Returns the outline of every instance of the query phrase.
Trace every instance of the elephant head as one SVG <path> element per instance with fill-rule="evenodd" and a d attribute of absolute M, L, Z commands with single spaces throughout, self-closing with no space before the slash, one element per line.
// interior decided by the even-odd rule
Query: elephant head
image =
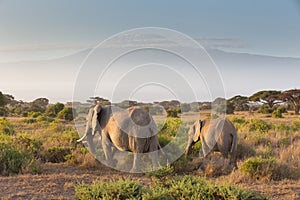
<path fill-rule="evenodd" d="M 100 106 L 102 105 L 96 105 L 95 107 L 91 108 L 90 109 L 86 119 L 87 120 L 86 125 L 85 133 L 84 134 L 77 142 L 81 142 L 85 137 L 88 137 L 88 141 L 92 139 L 92 136 L 94 136 L 96 132 L 100 132 L 99 133 L 101 137 L 101 128 L 98 120 L 98 116 L 100 115 L 102 107 Z M 91 145 L 90 143 L 89 145 Z"/>
<path fill-rule="evenodd" d="M 201 135 L 201 131 L 203 127 L 204 126 L 206 121 L 197 120 L 190 128 L 188 134 L 188 142 L 187 146 L 185 150 L 185 154 L 186 156 L 190 154 L 191 150 L 193 145 L 200 140 Z"/>

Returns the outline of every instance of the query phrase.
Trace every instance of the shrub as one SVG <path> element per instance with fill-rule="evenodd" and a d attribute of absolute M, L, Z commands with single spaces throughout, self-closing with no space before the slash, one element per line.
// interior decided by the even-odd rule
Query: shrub
<path fill-rule="evenodd" d="M 75 109 L 73 114 L 73 109 L 70 107 L 65 107 L 64 109 L 60 111 L 57 115 L 58 118 L 63 119 L 68 121 L 72 121 L 74 118 L 75 115 L 76 117 Z"/>
<path fill-rule="evenodd" d="M 258 110 L 259 113 L 266 114 L 271 114 L 274 110 L 274 109 L 269 107 L 269 105 L 265 104 L 261 106 L 260 106 Z"/>
<path fill-rule="evenodd" d="M 38 159 L 39 158 L 41 157 L 41 154 L 43 150 L 42 141 L 38 140 L 34 138 L 29 137 L 25 135 L 19 135 L 13 139 L 13 145 L 17 147 L 19 151 L 24 152 L 25 152 L 34 158 Z"/>
<path fill-rule="evenodd" d="M 20 173 L 22 169 L 22 167 L 25 161 L 25 158 L 26 156 L 20 152 L 14 147 L 10 145 L 2 143 L 0 143 L 0 173 L 3 174 L 7 175 L 9 174 Z"/>
<path fill-rule="evenodd" d="M 48 106 L 45 112 L 46 114 L 47 115 L 51 117 L 56 117 L 59 112 L 63 110 L 65 106 L 64 105 L 64 104 L 58 102 L 58 103 Z"/>
<path fill-rule="evenodd" d="M 283 115 L 282 115 L 285 111 L 286 113 L 286 111 L 285 107 L 281 106 L 278 107 L 273 111 L 272 116 L 274 118 L 283 118 Z"/>
<path fill-rule="evenodd" d="M 171 166 L 168 165 L 166 166 L 154 171 L 148 172 L 146 175 L 149 177 L 163 178 L 167 176 L 172 174 L 174 172 L 174 168 Z"/>
<path fill-rule="evenodd" d="M 142 193 L 142 186 L 140 183 L 128 180 L 121 180 L 121 179 L 117 181 L 118 182 L 112 181 L 105 182 L 101 181 L 95 182 L 91 185 L 89 185 L 82 183 L 76 186 L 75 188 L 76 194 L 75 199 L 105 199 L 109 200 L 118 199 L 141 199 Z"/>
<path fill-rule="evenodd" d="M 293 120 L 291 127 L 294 133 L 295 132 L 299 132 L 300 130 L 300 120 L 295 120 L 294 122 Z"/>
<path fill-rule="evenodd" d="M 0 119 L 0 136 L 1 134 L 8 135 L 13 135 L 15 133 L 14 128 L 14 127 L 7 119 L 3 118 L 4 119 Z"/>
<path fill-rule="evenodd" d="M 33 118 L 37 118 L 37 117 L 42 115 L 42 113 L 41 112 L 37 112 L 31 111 L 32 112 L 28 112 L 28 116 Z"/>
<path fill-rule="evenodd" d="M 247 122 L 247 126 L 250 132 L 251 131 L 256 131 L 260 133 L 261 134 L 267 133 L 272 127 L 272 125 L 260 119 L 254 118 L 252 119 L 251 119 Z"/>
<path fill-rule="evenodd" d="M 167 119 L 164 124 L 159 124 L 158 127 L 160 129 L 160 133 L 158 133 L 162 135 L 174 137 L 179 130 L 181 124 L 181 120 L 180 119 L 176 119 L 168 118 Z"/>
<path fill-rule="evenodd" d="M 8 115 L 8 110 L 6 108 L 2 107 L 0 107 L 0 116 L 3 116 L 1 117 L 6 116 Z"/>
<path fill-rule="evenodd" d="M 275 158 L 273 157 L 266 158 L 260 157 L 252 157 L 247 160 L 243 163 L 241 167 L 241 171 L 249 176 L 254 179 L 259 180 L 279 180 L 285 178 L 291 178 L 291 171 L 288 166 L 281 164 L 277 163 Z"/>
<path fill-rule="evenodd" d="M 72 153 L 70 148 L 60 147 L 53 147 L 48 149 L 44 152 L 43 159 L 44 161 L 49 162 L 55 163 L 64 162 L 66 161 L 66 156 Z"/>
<path fill-rule="evenodd" d="M 167 112 L 167 117 L 179 118 L 178 117 L 178 111 L 175 109 L 168 109 Z"/>
<path fill-rule="evenodd" d="M 51 117 L 50 117 L 43 115 L 41 115 L 37 117 L 36 120 L 38 122 L 44 122 L 42 121 L 47 122 L 52 122 L 55 120 Z"/>
<path fill-rule="evenodd" d="M 146 200 L 151 199 L 246 199 L 250 200 L 255 199 L 257 200 L 266 198 L 250 191 L 228 185 L 217 185 L 207 181 L 205 179 L 191 176 L 176 176 L 176 177 L 155 183 L 154 185 L 146 186 L 142 186 L 139 182 L 127 180 L 109 181 L 107 182 L 99 181 L 89 185 L 82 183 L 76 186 L 75 187 L 76 194 L 74 199 L 142 199 Z"/>
<path fill-rule="evenodd" d="M 169 140 L 167 136 L 160 134 L 158 136 L 158 140 L 161 147 L 163 147 L 167 145 L 171 140 L 170 139 Z"/>

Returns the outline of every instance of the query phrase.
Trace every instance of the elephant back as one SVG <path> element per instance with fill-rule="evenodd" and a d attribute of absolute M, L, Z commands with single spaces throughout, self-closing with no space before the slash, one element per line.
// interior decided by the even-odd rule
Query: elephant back
<path fill-rule="evenodd" d="M 131 119 L 134 123 L 135 124 L 139 126 L 146 126 L 150 124 L 151 120 L 151 118 L 148 111 L 145 109 L 138 107 L 134 107 L 130 109 L 129 110 L 129 114 Z"/>

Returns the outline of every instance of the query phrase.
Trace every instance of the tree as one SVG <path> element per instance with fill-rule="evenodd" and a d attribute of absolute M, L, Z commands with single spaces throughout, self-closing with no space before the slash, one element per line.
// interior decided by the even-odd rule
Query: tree
<path fill-rule="evenodd" d="M 73 111 L 74 110 L 70 107 L 65 107 L 64 109 L 60 111 L 57 115 L 58 118 L 66 120 L 71 121 L 75 118 L 73 117 L 77 115 L 76 114 L 75 110 Z"/>
<path fill-rule="evenodd" d="M 94 104 L 92 105 L 100 104 L 102 106 L 111 105 L 111 102 L 108 100 L 101 97 L 95 96 L 97 97 L 90 97 L 90 99 L 86 101 L 89 103 Z"/>
<path fill-rule="evenodd" d="M 49 103 L 49 100 L 46 98 L 39 98 L 30 103 L 30 106 L 29 111 L 40 112 L 44 113 Z"/>
<path fill-rule="evenodd" d="M 258 102 L 265 104 L 266 104 L 271 108 L 273 108 L 274 105 L 283 102 L 280 99 L 279 95 L 281 94 L 281 91 L 271 90 L 267 90 L 263 91 L 260 91 L 256 93 L 249 97 L 250 102 L 251 101 Z"/>
<path fill-rule="evenodd" d="M 235 96 L 228 100 L 228 102 L 230 102 L 233 106 L 235 111 L 249 111 L 248 98 L 249 97 L 238 95 L 236 96 Z"/>
<path fill-rule="evenodd" d="M 48 116 L 52 117 L 56 117 L 59 112 L 64 109 L 65 105 L 64 107 L 64 104 L 57 102 L 58 103 L 48 106 L 45 112 Z"/>
<path fill-rule="evenodd" d="M 1 91 L 0 94 L 0 107 L 4 107 L 8 102 L 8 101 L 7 97 L 3 94 L 2 93 Z"/>
<path fill-rule="evenodd" d="M 284 91 L 280 96 L 282 100 L 288 102 L 292 103 L 292 104 L 294 108 L 295 114 L 298 115 L 300 110 L 300 89 L 293 89 L 285 91 Z"/>

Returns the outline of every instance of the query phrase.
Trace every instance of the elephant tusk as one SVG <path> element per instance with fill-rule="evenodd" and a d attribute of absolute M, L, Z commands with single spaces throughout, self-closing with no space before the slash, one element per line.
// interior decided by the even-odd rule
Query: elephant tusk
<path fill-rule="evenodd" d="M 81 142 L 87 135 L 88 134 L 84 134 L 81 138 L 77 140 L 77 142 Z"/>

